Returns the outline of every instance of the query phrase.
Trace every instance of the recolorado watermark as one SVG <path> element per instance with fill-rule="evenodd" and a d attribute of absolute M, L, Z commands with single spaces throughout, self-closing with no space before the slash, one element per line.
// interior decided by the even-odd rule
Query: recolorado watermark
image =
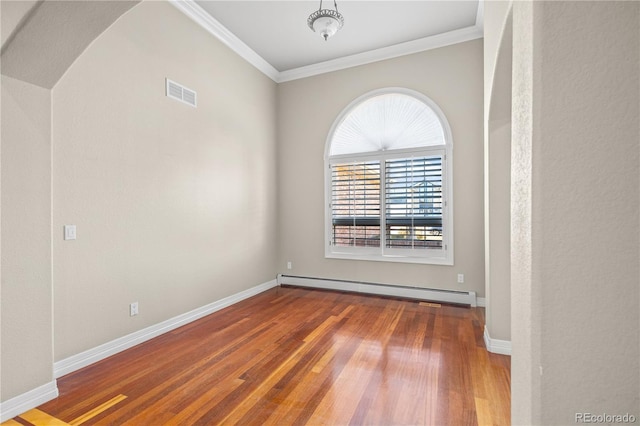
<path fill-rule="evenodd" d="M 596 424 L 600 423 L 613 424 L 615 423 L 628 424 L 636 423 L 637 419 L 636 416 L 628 413 L 624 414 L 609 414 L 605 413 L 601 414 L 585 413 L 575 413 L 575 423 L 589 423 Z"/>

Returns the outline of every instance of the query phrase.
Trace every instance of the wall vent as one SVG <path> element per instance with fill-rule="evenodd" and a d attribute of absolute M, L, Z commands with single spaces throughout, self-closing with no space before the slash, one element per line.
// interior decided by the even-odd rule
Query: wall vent
<path fill-rule="evenodd" d="M 167 78 L 166 79 L 166 96 L 177 100 L 187 104 L 194 107 L 197 107 L 197 96 L 196 92 L 190 89 Z"/>

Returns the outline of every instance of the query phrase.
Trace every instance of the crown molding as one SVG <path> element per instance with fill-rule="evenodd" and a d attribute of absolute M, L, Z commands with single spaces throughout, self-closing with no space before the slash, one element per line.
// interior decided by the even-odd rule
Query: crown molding
<path fill-rule="evenodd" d="M 412 54 L 477 39 L 483 37 L 483 30 L 475 26 L 452 31 L 391 46 L 340 58 L 311 65 L 280 72 L 278 77 L 277 82 L 285 82 L 340 70 Z"/>
<path fill-rule="evenodd" d="M 479 0 L 476 24 L 472 26 L 379 49 L 369 51 L 319 63 L 280 72 L 237 37 L 192 0 L 167 0 L 174 6 L 260 71 L 277 83 L 286 82 L 376 62 L 469 41 L 483 37 L 483 0 Z"/>
<path fill-rule="evenodd" d="M 280 73 L 276 69 L 259 55 L 203 9 L 193 0 L 168 0 L 172 5 L 182 12 L 228 47 L 260 71 L 276 82 Z"/>

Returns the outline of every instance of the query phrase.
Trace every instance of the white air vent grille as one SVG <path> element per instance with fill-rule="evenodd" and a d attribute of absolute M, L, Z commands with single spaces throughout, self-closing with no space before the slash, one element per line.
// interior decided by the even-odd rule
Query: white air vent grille
<path fill-rule="evenodd" d="M 166 81 L 166 96 L 177 100 L 187 104 L 196 108 L 197 104 L 197 96 L 196 92 L 167 78 Z"/>

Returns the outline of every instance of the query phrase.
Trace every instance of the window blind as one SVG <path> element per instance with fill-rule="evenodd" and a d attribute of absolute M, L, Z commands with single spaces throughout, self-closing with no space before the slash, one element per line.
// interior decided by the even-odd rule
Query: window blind
<path fill-rule="evenodd" d="M 339 246 L 380 247 L 380 162 L 376 161 L 331 165 L 331 173 L 332 179 L 331 184 L 332 196 L 331 200 L 332 222 L 332 245 Z"/>
<path fill-rule="evenodd" d="M 442 210 L 443 206 L 442 191 L 442 156 L 430 156 L 426 157 L 403 159 L 391 159 L 385 161 L 385 231 L 386 247 L 411 249 L 416 248 L 442 248 Z"/>

